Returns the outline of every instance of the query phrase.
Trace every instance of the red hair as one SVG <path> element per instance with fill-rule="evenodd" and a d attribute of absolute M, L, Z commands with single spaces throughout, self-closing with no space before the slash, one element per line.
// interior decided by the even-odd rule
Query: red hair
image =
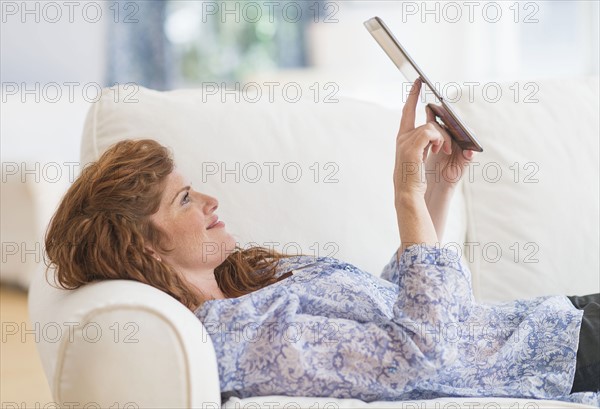
<path fill-rule="evenodd" d="M 148 247 L 163 249 L 161 244 L 165 236 L 150 220 L 150 216 L 158 211 L 166 178 L 174 170 L 174 162 L 168 149 L 153 140 L 124 140 L 110 147 L 98 160 L 85 167 L 80 175 L 68 189 L 50 223 L 45 240 L 45 248 L 50 267 L 54 267 L 58 284 L 65 289 L 75 289 L 96 280 L 117 279 L 134 280 L 151 285 L 169 294 L 193 311 L 204 301 L 203 295 L 180 274 L 165 262 L 158 261 L 147 252 Z M 237 297 L 251 292 L 278 281 L 275 277 L 275 265 L 278 260 L 288 256 L 259 246 L 244 250 L 237 246 L 221 265 L 215 269 L 215 277 L 222 292 L 228 297 Z"/>

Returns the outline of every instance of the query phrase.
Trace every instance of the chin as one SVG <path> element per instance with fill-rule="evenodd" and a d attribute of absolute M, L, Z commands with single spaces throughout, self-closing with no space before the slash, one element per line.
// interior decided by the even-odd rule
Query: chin
<path fill-rule="evenodd" d="M 235 248 L 236 242 L 234 237 L 229 233 L 227 231 L 223 231 L 223 235 L 221 240 L 219 240 L 221 244 L 220 243 L 220 247 L 224 250 L 225 254 L 224 260 Z"/>

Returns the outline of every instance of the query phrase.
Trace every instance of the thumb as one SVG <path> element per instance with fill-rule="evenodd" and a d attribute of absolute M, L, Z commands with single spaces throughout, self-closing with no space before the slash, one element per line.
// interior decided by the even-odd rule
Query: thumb
<path fill-rule="evenodd" d="M 471 150 L 463 150 L 463 157 L 467 160 L 471 160 L 473 158 L 474 154 L 475 153 Z"/>
<path fill-rule="evenodd" d="M 469 162 L 470 164 L 470 162 L 474 155 L 474 151 L 470 150 L 466 149 L 468 150 L 460 150 L 456 152 L 457 153 L 453 155 L 452 161 L 457 164 L 462 168 L 466 167 Z"/>

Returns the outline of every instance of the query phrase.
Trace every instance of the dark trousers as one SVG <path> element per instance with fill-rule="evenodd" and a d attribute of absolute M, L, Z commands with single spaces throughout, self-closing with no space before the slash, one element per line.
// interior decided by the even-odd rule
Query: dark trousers
<path fill-rule="evenodd" d="M 592 391 L 593 392 L 600 391 L 600 293 L 583 296 L 567 296 L 575 307 L 583 311 L 583 318 L 576 360 L 576 371 L 573 385 L 571 393 Z"/>

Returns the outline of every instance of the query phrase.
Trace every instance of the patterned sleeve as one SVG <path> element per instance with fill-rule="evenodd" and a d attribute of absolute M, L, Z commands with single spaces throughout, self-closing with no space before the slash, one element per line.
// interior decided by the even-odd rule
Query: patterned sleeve
<path fill-rule="evenodd" d="M 399 263 L 389 277 L 398 277 L 399 293 L 394 308 L 393 321 L 403 327 L 411 336 L 419 350 L 428 352 L 431 359 L 441 361 L 452 361 L 456 352 L 454 344 L 444 339 L 444 335 L 455 326 L 467 319 L 474 301 L 472 290 L 470 271 L 461 259 L 460 255 L 453 250 L 435 246 L 414 244 L 406 248 L 400 257 Z"/>
<path fill-rule="evenodd" d="M 394 284 L 399 284 L 401 274 L 403 271 L 400 267 L 400 256 L 398 249 L 397 249 L 382 270 L 380 277 L 385 280 Z M 438 260 L 444 257 L 449 261 L 459 261 L 459 255 L 452 251 L 446 249 L 433 246 L 425 246 L 416 244 L 405 249 L 405 252 L 411 248 L 419 247 L 423 251 L 432 255 L 436 252 Z M 470 288 L 472 286 L 471 279 L 471 274 L 469 268 L 463 263 L 457 262 L 452 264 L 453 268 L 461 269 L 464 273 L 465 278 L 468 282 Z M 430 260 L 435 259 L 430 256 Z M 410 250 L 414 253 L 416 250 Z"/>
<path fill-rule="evenodd" d="M 399 270 L 398 265 L 399 263 L 398 248 L 393 254 L 389 261 L 384 267 L 379 277 L 390 282 L 394 284 L 398 284 L 399 280 Z"/>

